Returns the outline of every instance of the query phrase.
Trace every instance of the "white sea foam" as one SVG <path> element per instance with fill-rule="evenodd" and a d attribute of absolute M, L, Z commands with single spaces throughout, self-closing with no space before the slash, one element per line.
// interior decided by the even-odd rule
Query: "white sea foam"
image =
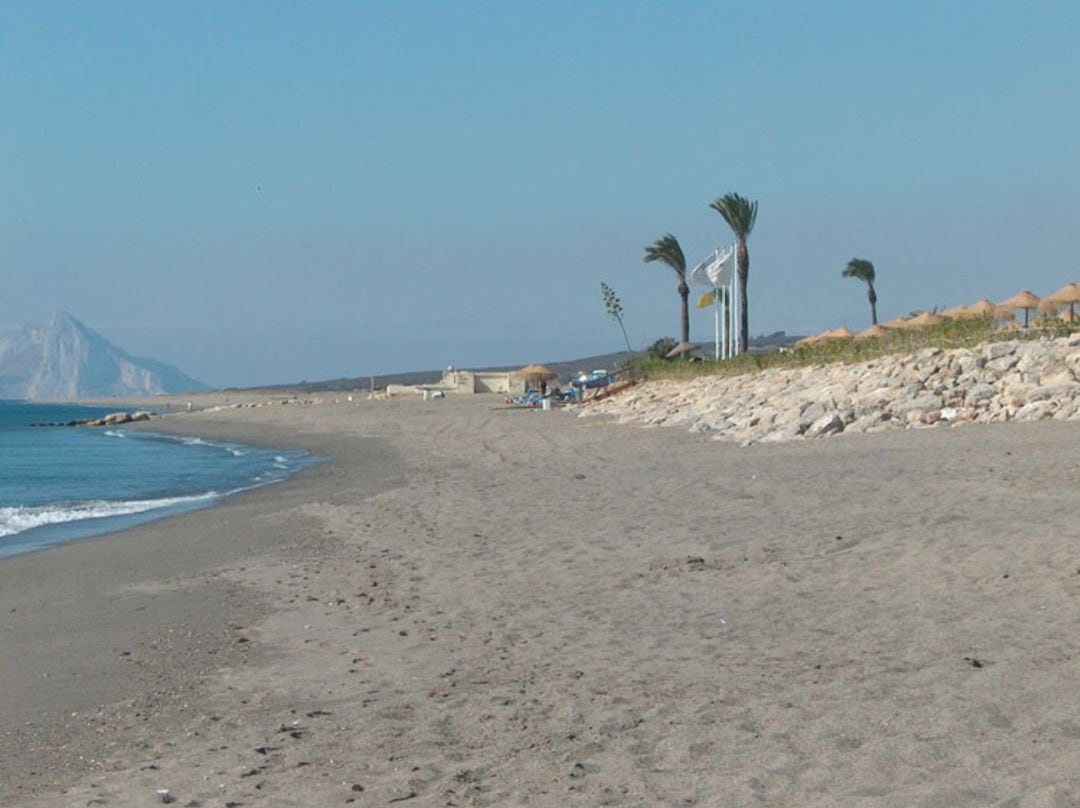
<path fill-rule="evenodd" d="M 134 501 L 89 501 L 69 503 L 56 503 L 42 506 L 24 507 L 0 507 L 0 537 L 13 535 L 42 526 L 83 520 L 130 515 L 163 508 L 207 502 L 220 496 L 217 492 L 209 492 L 201 495 Z"/>
<path fill-rule="evenodd" d="M 108 437 L 123 438 L 125 437 L 124 431 L 116 430 L 106 430 L 103 434 Z"/>

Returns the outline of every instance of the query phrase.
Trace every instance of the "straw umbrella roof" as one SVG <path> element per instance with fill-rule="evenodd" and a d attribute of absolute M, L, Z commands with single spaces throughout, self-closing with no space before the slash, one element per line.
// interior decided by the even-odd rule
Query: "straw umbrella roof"
<path fill-rule="evenodd" d="M 1068 305 L 1070 315 L 1075 315 L 1075 305 L 1080 303 L 1080 285 L 1074 282 L 1070 282 L 1053 294 L 1043 298 L 1041 309 L 1046 310 L 1046 309 L 1055 310 L 1059 307 Z"/>
<path fill-rule="evenodd" d="M 968 316 L 968 308 L 963 305 L 957 305 L 938 313 L 940 316 L 948 318 L 963 318 Z"/>
<path fill-rule="evenodd" d="M 681 341 L 665 354 L 665 358 L 677 358 L 700 348 L 701 346 L 698 344 Z"/>
<path fill-rule="evenodd" d="M 943 322 L 944 318 L 936 314 L 928 312 L 921 312 L 921 313 L 896 325 L 895 327 L 905 329 L 919 329 L 939 324 Z"/>
<path fill-rule="evenodd" d="M 555 378 L 558 374 L 541 364 L 530 364 L 514 372 L 514 376 L 530 379 L 548 379 Z"/>
<path fill-rule="evenodd" d="M 863 340 L 876 338 L 883 339 L 890 337 L 893 333 L 891 329 L 881 325 L 874 325 L 857 333 L 854 337 L 855 340 Z"/>
<path fill-rule="evenodd" d="M 1056 292 L 1048 296 L 1043 300 L 1051 301 L 1055 306 L 1074 305 L 1080 302 L 1080 285 L 1074 282 L 1070 282 Z"/>
<path fill-rule="evenodd" d="M 1041 300 L 1039 297 L 1028 290 L 1023 290 L 1008 299 L 998 304 L 999 307 L 1009 309 L 1029 309 L 1036 308 Z"/>
<path fill-rule="evenodd" d="M 794 347 L 806 347 L 820 344 L 826 341 L 825 334 L 829 332 L 823 332 L 823 333 L 802 338 L 794 343 Z"/>
<path fill-rule="evenodd" d="M 823 344 L 830 341 L 853 339 L 854 333 L 844 326 L 840 327 L 801 339 L 795 343 L 795 347 L 802 347 Z"/>
<path fill-rule="evenodd" d="M 830 339 L 849 339 L 853 338 L 855 334 L 845 326 L 841 326 L 826 333 Z"/>
<path fill-rule="evenodd" d="M 971 317 L 978 317 L 990 315 L 992 316 L 998 314 L 998 307 L 989 300 L 984 298 L 966 309 L 968 313 Z"/>
<path fill-rule="evenodd" d="M 882 327 L 889 329 L 894 329 L 902 327 L 903 324 L 906 323 L 908 318 L 899 316 L 882 324 Z"/>
<path fill-rule="evenodd" d="M 1029 322 L 1030 310 L 1038 307 L 1041 299 L 1028 290 L 1023 290 L 1012 297 L 1005 301 L 999 304 L 999 308 L 1003 310 L 1023 309 L 1024 313 L 1024 327 L 1026 328 Z"/>

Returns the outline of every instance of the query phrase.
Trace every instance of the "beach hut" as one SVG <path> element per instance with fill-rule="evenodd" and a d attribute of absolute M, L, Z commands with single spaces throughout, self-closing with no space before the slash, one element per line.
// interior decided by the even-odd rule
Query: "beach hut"
<path fill-rule="evenodd" d="M 1024 328 L 1028 328 L 1030 311 L 1037 308 L 1040 302 L 1040 298 L 1027 290 L 1023 290 L 998 305 L 999 308 L 1004 310 L 1023 309 L 1024 313 Z"/>

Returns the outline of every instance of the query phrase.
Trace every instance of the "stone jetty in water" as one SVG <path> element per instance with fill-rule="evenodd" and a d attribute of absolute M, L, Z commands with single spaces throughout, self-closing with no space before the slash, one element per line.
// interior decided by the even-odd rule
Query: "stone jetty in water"
<path fill-rule="evenodd" d="M 146 411 L 137 411 L 135 412 L 123 412 L 111 413 L 100 418 L 94 419 L 75 420 L 63 422 L 39 422 L 31 425 L 36 427 L 72 426 L 83 427 L 115 426 L 135 422 L 150 420 L 156 414 Z"/>

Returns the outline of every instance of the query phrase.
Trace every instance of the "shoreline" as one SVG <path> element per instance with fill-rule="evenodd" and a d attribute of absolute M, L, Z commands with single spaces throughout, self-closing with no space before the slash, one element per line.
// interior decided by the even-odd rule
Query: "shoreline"
<path fill-rule="evenodd" d="M 1 537 L 0 560 L 20 555 L 44 551 L 61 545 L 134 529 L 141 525 L 217 506 L 236 495 L 279 483 L 307 467 L 322 462 L 326 458 L 303 450 L 303 457 L 290 457 L 294 451 L 285 445 L 275 446 L 272 440 L 265 440 L 262 445 L 246 444 L 250 449 L 266 455 L 266 464 L 272 462 L 267 452 L 278 453 L 284 457 L 273 457 L 274 467 L 249 471 L 247 475 L 209 483 L 199 483 L 200 487 L 181 487 L 144 494 L 128 492 L 126 498 L 118 499 L 104 492 L 88 494 L 80 498 L 67 490 L 64 497 L 14 509 L 18 511 L 47 511 L 49 520 Z M 143 417 L 112 423 L 111 416 L 59 422 L 35 422 L 28 425 L 64 431 L 85 427 L 108 427 L 146 435 L 160 434 L 165 440 L 174 437 L 181 439 L 206 437 L 195 432 L 170 435 L 168 426 L 175 420 L 175 413 L 154 417 L 148 412 L 138 411 Z M 103 413 L 112 412 L 111 408 L 80 401 L 73 403 L 47 403 L 34 406 L 66 408 L 65 412 L 78 414 L 74 408 L 97 408 Z M 137 409 L 136 399 L 113 401 L 114 408 Z M 96 434 L 124 436 L 105 428 Z M 231 441 L 209 441 L 223 446 Z"/>
<path fill-rule="evenodd" d="M 207 666 L 226 668 L 250 664 L 250 650 L 229 640 L 229 634 L 267 614 L 274 607 L 266 595 L 230 578 L 229 569 L 262 553 L 290 555 L 294 542 L 280 531 L 256 531 L 250 523 L 313 499 L 322 488 L 335 458 L 301 469 L 286 480 L 227 497 L 210 507 L 157 519 L 128 529 L 84 538 L 3 559 L 0 563 L 0 613 L 5 615 L 3 647 L 18 647 L 25 652 L 0 662 L 0 679 L 6 692 L 20 692 L 19 699 L 4 709 L 5 728 L 0 730 L 1 805 L 20 805 L 34 793 L 62 787 L 73 771 L 86 775 L 99 770 L 100 758 L 69 752 L 73 746 L 91 750 L 95 734 L 127 714 L 148 721 L 152 711 L 169 722 L 184 699 L 196 696 Z M 186 422 L 176 413 L 126 428 L 183 436 L 236 441 L 272 449 L 302 448 L 312 455 L 333 448 L 347 457 L 366 451 L 393 465 L 375 438 L 353 446 L 334 446 L 311 435 L 299 443 L 278 426 L 210 421 Z M 380 488 L 377 472 L 367 480 L 374 492 Z M 152 708 L 142 714 L 133 706 L 139 701 Z M 176 625 L 184 626 L 184 636 L 177 636 Z M 63 607 L 78 602 L 75 612 Z"/>
<path fill-rule="evenodd" d="M 0 733 L 0 806 L 142 805 L 166 787 L 179 803 L 297 806 L 316 804 L 598 805 L 731 804 L 979 805 L 1035 796 L 1065 802 L 1079 795 L 1080 715 L 1070 706 L 1080 667 L 1070 653 L 1080 565 L 1075 556 L 1080 424 L 1056 422 L 888 433 L 738 448 L 678 430 L 623 427 L 555 412 L 494 410 L 481 398 L 362 402 L 172 414 L 142 428 L 334 455 L 284 482 L 229 499 L 212 508 L 0 563 L 2 646 L 21 650 L 0 660 L 6 719 Z"/>

